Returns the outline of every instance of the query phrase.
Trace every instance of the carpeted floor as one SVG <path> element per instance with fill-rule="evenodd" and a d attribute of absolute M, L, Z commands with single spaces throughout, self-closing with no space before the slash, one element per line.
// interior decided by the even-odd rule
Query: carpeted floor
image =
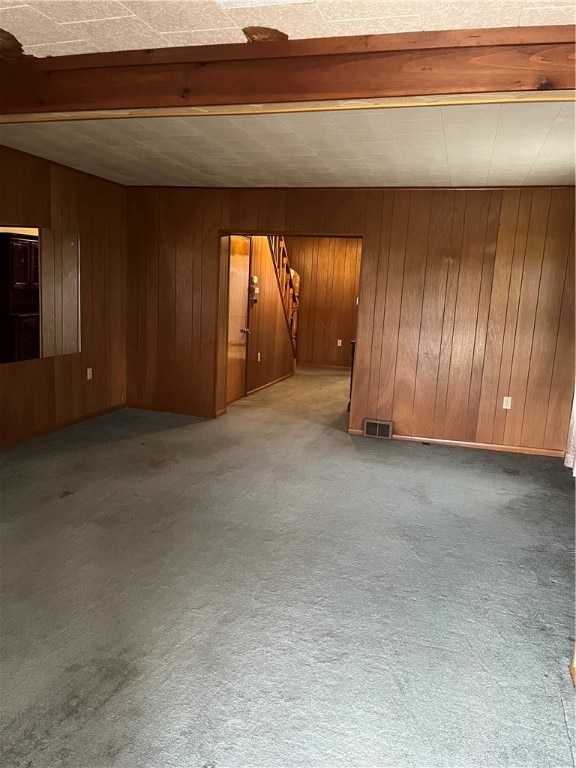
<path fill-rule="evenodd" d="M 573 483 L 561 460 L 350 437 L 346 432 L 347 377 L 339 371 L 303 370 L 297 376 L 234 405 L 226 416 L 213 422 L 126 409 L 26 443 L 4 452 L 2 472 L 2 767 L 7 768 L 560 768 L 573 765 L 568 661 L 573 642 Z"/>

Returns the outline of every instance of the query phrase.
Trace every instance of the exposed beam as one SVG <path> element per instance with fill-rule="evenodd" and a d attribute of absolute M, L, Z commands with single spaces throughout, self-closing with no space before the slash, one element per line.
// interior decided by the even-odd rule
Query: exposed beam
<path fill-rule="evenodd" d="M 373 99 L 435 95 L 554 90 L 569 90 L 575 87 L 574 27 L 568 26 L 468 30 L 457 32 L 412 33 L 344 38 L 133 51 L 5 62 L 0 66 L 0 114 L 9 115 L 105 110 L 169 109 L 202 106 L 310 102 L 339 99 Z"/>

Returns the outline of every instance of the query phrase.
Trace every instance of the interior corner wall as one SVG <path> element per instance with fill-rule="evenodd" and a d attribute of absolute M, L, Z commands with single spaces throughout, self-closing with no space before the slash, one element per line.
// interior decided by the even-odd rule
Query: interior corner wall
<path fill-rule="evenodd" d="M 359 236 L 363 237 L 358 328 L 350 427 L 359 430 L 365 417 L 393 419 L 396 434 L 546 451 L 563 451 L 567 432 L 574 381 L 574 189 L 529 188 L 498 190 L 416 190 L 190 189 L 145 188 L 130 190 L 128 404 L 211 417 L 218 412 L 217 356 L 223 358 L 216 328 L 223 316 L 221 233 Z M 502 397 L 512 396 L 512 410 L 502 410 Z"/>
<path fill-rule="evenodd" d="M 0 223 L 58 229 L 80 233 L 81 352 L 0 365 L 0 446 L 5 446 L 111 409 L 124 404 L 126 389 L 126 328 L 125 305 L 126 251 L 126 191 L 123 187 L 15 150 L 0 147 Z M 85 370 L 93 368 L 93 379 L 88 382 Z"/>
<path fill-rule="evenodd" d="M 299 299 L 298 320 L 297 359 L 299 364 L 318 366 L 351 367 L 350 342 L 356 339 L 360 269 L 362 242 L 360 238 L 331 237 L 322 238 L 290 236 L 286 238 L 288 258 L 291 267 L 297 271 L 301 278 Z"/>

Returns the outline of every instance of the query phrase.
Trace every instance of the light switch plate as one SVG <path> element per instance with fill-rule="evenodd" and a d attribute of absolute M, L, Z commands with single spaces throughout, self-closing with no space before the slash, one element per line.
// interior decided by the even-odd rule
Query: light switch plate
<path fill-rule="evenodd" d="M 337 340 L 337 345 L 338 347 L 342 347 L 342 340 L 340 339 Z"/>
<path fill-rule="evenodd" d="M 93 376 L 93 372 L 92 368 L 87 368 L 86 371 L 86 376 L 87 380 L 92 380 Z"/>
<path fill-rule="evenodd" d="M 511 404 L 512 400 L 510 396 L 505 396 L 503 399 L 503 409 L 507 410 L 511 409 Z"/>

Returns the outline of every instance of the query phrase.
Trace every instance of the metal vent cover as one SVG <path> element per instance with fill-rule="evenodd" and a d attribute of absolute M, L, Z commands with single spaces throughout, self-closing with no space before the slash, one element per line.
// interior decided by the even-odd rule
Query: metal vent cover
<path fill-rule="evenodd" d="M 392 439 L 393 429 L 393 421 L 387 421 L 371 419 L 364 419 L 364 435 L 381 439 Z"/>

